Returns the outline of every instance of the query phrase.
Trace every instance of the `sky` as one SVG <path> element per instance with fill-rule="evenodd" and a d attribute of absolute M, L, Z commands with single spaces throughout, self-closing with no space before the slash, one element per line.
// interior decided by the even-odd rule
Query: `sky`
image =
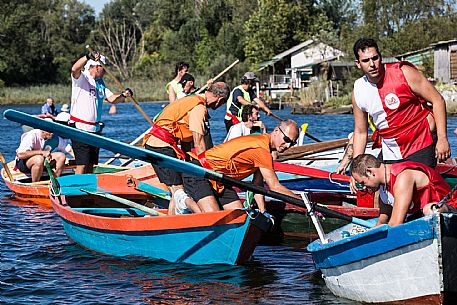
<path fill-rule="evenodd" d="M 105 4 L 111 1 L 112 0 L 83 0 L 81 1 L 87 4 L 88 4 L 94 8 L 95 10 L 96 15 L 98 15 L 102 10 Z"/>

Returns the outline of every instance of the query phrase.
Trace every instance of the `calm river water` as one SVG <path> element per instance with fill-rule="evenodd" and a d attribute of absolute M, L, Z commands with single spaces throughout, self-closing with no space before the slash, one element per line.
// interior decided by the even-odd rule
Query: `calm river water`
<path fill-rule="evenodd" d="M 333 296 L 316 275 L 311 256 L 305 251 L 311 237 L 296 237 L 288 236 L 280 243 L 257 246 L 251 263 L 244 266 L 197 266 L 172 264 L 162 261 L 110 257 L 86 251 L 67 239 L 59 219 L 52 210 L 35 206 L 29 203 L 22 203 L 9 199 L 10 193 L 5 184 L 0 183 L 0 304 L 242 304 L 359 304 Z M 132 104 L 120 104 L 116 115 L 107 115 L 109 105 L 105 105 L 104 120 L 106 124 L 104 136 L 123 141 L 131 141 L 148 127 L 148 123 L 136 110 Z M 308 132 L 323 140 L 345 137 L 352 129 L 353 120 L 351 115 L 298 116 L 289 114 L 289 109 L 274 112 L 282 118 L 293 118 L 300 124 L 309 123 Z M 0 150 L 9 161 L 13 158 L 20 138 L 21 130 L 20 125 L 0 118 L 0 128 L 2 135 Z M 224 109 L 211 112 L 211 127 L 214 143 L 220 143 L 225 135 L 225 128 L 223 123 Z M 457 126 L 457 119 L 451 117 L 448 121 L 449 135 L 454 157 L 456 155 L 457 139 L 452 132 Z M 0 107 L 0 113 L 9 108 L 33 114 L 39 113 L 41 105 Z M 161 109 L 161 103 L 141 103 L 142 107 L 151 117 Z M 263 120 L 270 129 L 278 122 L 264 115 Z M 303 227 L 309 227 L 309 223 L 303 223 Z M 101 152 L 104 156 L 110 152 Z"/>

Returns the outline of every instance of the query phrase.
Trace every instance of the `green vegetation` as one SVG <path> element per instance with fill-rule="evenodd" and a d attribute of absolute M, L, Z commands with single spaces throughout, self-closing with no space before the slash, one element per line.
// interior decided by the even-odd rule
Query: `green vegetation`
<path fill-rule="evenodd" d="M 35 104 L 44 103 L 45 99 L 49 96 L 53 97 L 58 104 L 63 103 L 70 103 L 71 93 L 71 86 L 63 84 L 55 84 L 53 85 L 40 85 L 24 87 L 6 87 L 0 89 L 0 104 Z M 163 82 L 147 80 L 133 80 L 125 83 L 125 85 L 131 88 L 135 88 L 134 94 L 137 101 L 162 101 L 167 99 L 164 83 Z M 115 92 L 118 91 L 114 83 L 107 78 L 106 85 Z"/>
<path fill-rule="evenodd" d="M 362 36 L 370 36 L 378 40 L 384 56 L 389 56 L 423 48 L 434 42 L 457 38 L 457 27 L 456 0 L 381 1 L 373 0 L 247 0 L 243 1 L 227 0 L 113 0 L 106 5 L 98 18 L 90 6 L 78 0 L 5 0 L 0 5 L 0 48 L 0 102 L 38 102 L 48 94 L 64 100 L 69 99 L 70 71 L 72 63 L 85 53 L 85 45 L 89 44 L 109 57 L 111 68 L 122 82 L 136 90 L 139 99 L 160 100 L 164 98 L 163 87 L 173 76 L 174 65 L 178 61 L 190 62 L 190 70 L 201 84 L 222 70 L 236 59 L 242 61 L 223 78 L 233 86 L 247 69 L 255 70 L 259 63 L 310 38 L 315 38 L 345 51 L 347 55 L 346 60 L 353 60 L 352 47 L 355 40 Z M 347 84 L 341 84 L 341 95 L 346 95 Z"/>

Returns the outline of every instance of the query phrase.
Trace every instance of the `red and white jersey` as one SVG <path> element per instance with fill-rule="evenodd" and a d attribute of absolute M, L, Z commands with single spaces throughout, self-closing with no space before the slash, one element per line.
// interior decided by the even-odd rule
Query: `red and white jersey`
<path fill-rule="evenodd" d="M 384 160 L 401 160 L 418 151 L 432 144 L 433 140 L 427 118 L 430 111 L 424 107 L 424 101 L 414 94 L 411 90 L 400 67 L 404 65 L 414 66 L 407 62 L 399 62 L 391 64 L 385 64 L 385 77 L 376 84 L 370 83 L 366 75 L 358 79 L 354 84 L 354 96 L 357 106 L 363 111 L 369 114 L 372 118 L 382 140 L 382 151 Z"/>
<path fill-rule="evenodd" d="M 404 162 L 396 163 L 391 165 L 390 182 L 387 190 L 382 186 L 380 189 L 380 198 L 384 203 L 392 206 L 395 204 L 394 200 L 393 191 L 398 175 L 405 170 L 409 169 L 422 171 L 426 174 L 429 180 L 428 184 L 422 187 L 415 189 L 412 199 L 412 202 L 407 213 L 412 214 L 416 212 L 420 209 L 423 209 L 426 204 L 434 202 L 438 202 L 448 194 L 452 190 L 449 186 L 437 171 L 421 163 L 409 161 Z M 457 201 L 450 201 L 447 203 L 454 207 L 457 206 Z"/>

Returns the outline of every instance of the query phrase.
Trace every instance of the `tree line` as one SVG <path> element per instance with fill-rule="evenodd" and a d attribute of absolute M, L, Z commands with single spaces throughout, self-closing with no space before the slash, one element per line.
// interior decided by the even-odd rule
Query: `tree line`
<path fill-rule="evenodd" d="M 352 45 L 357 38 L 364 36 L 372 37 L 378 40 L 384 57 L 427 47 L 430 43 L 457 38 L 457 27 L 456 0 L 282 0 L 173 0 L 113 0 L 106 5 L 99 16 L 85 3 L 75 0 L 5 0 L 0 5 L 2 18 L 0 24 L 0 84 L 6 86 L 22 86 L 42 84 L 69 83 L 72 63 L 84 53 L 86 43 L 108 56 L 112 68 L 121 79 L 171 79 L 174 63 L 183 60 L 189 62 L 193 73 L 207 77 L 216 74 L 236 59 L 243 61 L 233 77 L 238 78 L 242 70 L 255 69 L 259 63 L 310 38 L 317 39 L 345 51 L 349 60 L 353 60 Z"/>

